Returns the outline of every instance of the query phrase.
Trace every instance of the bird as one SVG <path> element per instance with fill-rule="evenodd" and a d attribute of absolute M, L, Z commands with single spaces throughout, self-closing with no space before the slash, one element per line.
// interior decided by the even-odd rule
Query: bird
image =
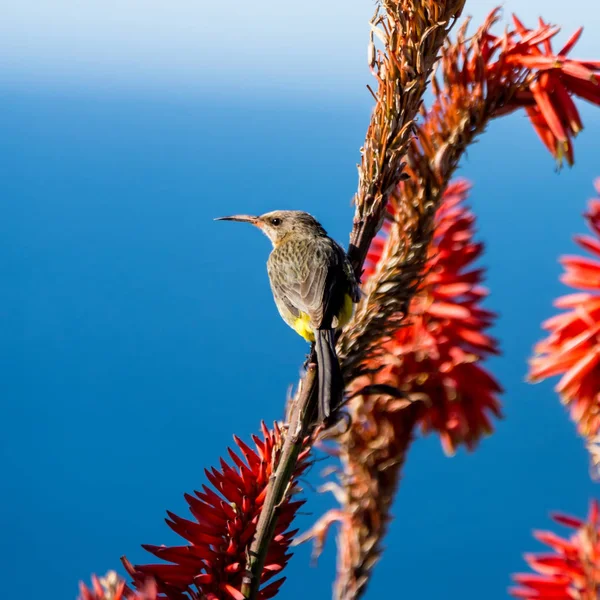
<path fill-rule="evenodd" d="M 239 215 L 220 217 L 214 220 L 232 221 L 250 223 L 259 229 L 269 238 L 273 247 L 267 262 L 267 271 L 274 300 L 281 318 L 304 339 L 314 345 L 317 359 L 318 387 L 318 422 L 326 423 L 342 402 L 344 386 L 341 370 L 335 347 L 335 331 L 347 324 L 360 297 L 359 287 L 352 266 L 344 249 L 329 236 L 321 224 L 310 213 L 293 210 L 275 210 L 259 216 Z"/>

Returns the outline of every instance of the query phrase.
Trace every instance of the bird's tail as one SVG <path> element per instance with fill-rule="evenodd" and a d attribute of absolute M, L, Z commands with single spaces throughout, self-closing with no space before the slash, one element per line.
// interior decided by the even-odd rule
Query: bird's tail
<path fill-rule="evenodd" d="M 335 349 L 334 331 L 331 329 L 322 329 L 315 332 L 315 348 L 317 356 L 318 370 L 318 384 L 319 402 L 318 406 L 319 418 L 320 423 L 327 420 L 333 411 L 339 406 L 342 401 L 344 388 L 342 375 L 337 355 Z"/>

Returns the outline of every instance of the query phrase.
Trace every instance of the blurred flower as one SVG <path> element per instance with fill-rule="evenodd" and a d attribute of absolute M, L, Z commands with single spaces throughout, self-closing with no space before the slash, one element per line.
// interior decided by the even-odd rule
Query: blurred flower
<path fill-rule="evenodd" d="M 573 419 L 589 444 L 593 444 L 600 432 L 600 293 L 600 260 L 575 256 L 563 256 L 560 261 L 566 269 L 560 281 L 578 290 L 586 290 L 560 297 L 553 303 L 556 307 L 567 311 L 548 319 L 541 325 L 550 335 L 534 347 L 535 356 L 530 361 L 529 379 L 534 383 L 556 375 L 562 376 L 555 389 L 569 408 Z M 600 199 L 593 199 L 589 203 L 585 216 L 594 235 L 581 235 L 574 237 L 578 244 L 597 258 L 600 258 Z M 600 195 L 600 178 L 595 185 Z"/>
<path fill-rule="evenodd" d="M 109 571 L 103 579 L 93 575 L 91 588 L 87 588 L 85 584 L 80 583 L 80 593 L 79 600 L 126 600 L 158 600 L 156 585 L 152 580 L 148 580 L 141 586 L 139 591 L 134 593 L 127 589 L 124 581 L 120 579 L 115 571 Z"/>
<path fill-rule="evenodd" d="M 552 517 L 556 522 L 576 530 L 570 538 L 564 539 L 549 531 L 536 531 L 534 537 L 552 549 L 552 553 L 544 554 L 526 554 L 525 559 L 528 564 L 538 574 L 517 574 L 512 577 L 519 586 L 510 590 L 513 596 L 530 600 L 597 600 L 600 596 L 600 526 L 598 501 L 591 501 L 587 522 L 565 515 L 556 514 Z"/>
<path fill-rule="evenodd" d="M 409 307 L 407 323 L 396 331 L 391 339 L 382 344 L 382 353 L 373 359 L 373 367 L 385 367 L 370 377 L 369 385 L 386 385 L 395 389 L 409 402 L 422 400 L 421 426 L 425 432 L 439 431 L 445 452 L 452 454 L 460 442 L 472 449 L 481 435 L 493 431 L 489 415 L 500 416 L 500 406 L 497 396 L 501 391 L 500 385 L 480 364 L 487 355 L 498 353 L 497 342 L 485 332 L 494 320 L 494 313 L 482 308 L 481 303 L 489 293 L 481 286 L 484 270 L 472 267 L 483 251 L 483 243 L 473 241 L 475 217 L 464 204 L 470 187 L 468 182 L 461 180 L 448 185 L 436 215 L 434 234 L 429 249 L 425 276 Z M 379 260 L 384 242 L 378 237 L 372 245 L 368 258 L 366 274 L 370 274 Z M 393 214 L 397 200 L 393 198 L 389 208 Z M 358 379 L 355 383 L 357 390 L 366 382 Z"/>
<path fill-rule="evenodd" d="M 205 473 L 213 488 L 203 485 L 201 490 L 185 496 L 194 520 L 187 520 L 168 512 L 167 525 L 189 543 L 175 547 L 144 545 L 144 549 L 168 563 L 133 566 L 124 558 L 124 565 L 138 588 L 150 576 L 157 582 L 160 597 L 171 600 L 198 599 L 242 599 L 241 589 L 249 548 L 255 533 L 259 515 L 266 496 L 266 488 L 278 459 L 283 439 L 282 433 L 277 426 L 271 432 L 262 424 L 263 438 L 253 436 L 254 449 L 236 437 L 235 441 L 243 458 L 229 448 L 229 455 L 235 467 L 221 459 L 220 470 L 213 468 Z M 262 585 L 280 573 L 291 557 L 288 549 L 296 532 L 288 529 L 298 509 L 305 501 L 292 501 L 292 496 L 299 491 L 296 484 L 297 479 L 308 467 L 308 448 L 301 453 L 286 499 L 279 508 L 279 516 L 273 541 L 268 551 L 261 579 Z M 285 578 L 280 578 L 261 588 L 258 597 L 263 600 L 274 597 Z"/>

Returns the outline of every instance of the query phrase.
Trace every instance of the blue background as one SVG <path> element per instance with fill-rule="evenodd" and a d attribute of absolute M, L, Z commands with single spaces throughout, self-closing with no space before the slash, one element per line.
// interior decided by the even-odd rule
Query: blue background
<path fill-rule="evenodd" d="M 3 287 L 0 309 L 1 419 L 0 569 L 5 597 L 61 599 L 75 598 L 77 581 L 118 566 L 121 553 L 135 562 L 152 560 L 138 545 L 176 542 L 163 520 L 166 508 L 187 517 L 183 494 L 205 482 L 203 468 L 215 464 L 236 433 L 247 440 L 262 420 L 280 419 L 287 386 L 295 381 L 307 347 L 277 318 L 264 269 L 269 241 L 248 226 L 212 222 L 213 217 L 238 212 L 257 213 L 277 208 L 300 208 L 315 213 L 333 236 L 346 244 L 356 183 L 355 166 L 371 109 L 369 94 L 347 86 L 343 94 L 310 88 L 299 93 L 269 79 L 261 93 L 260 85 L 192 88 L 92 85 L 83 77 L 67 85 L 3 78 L 0 99 L 0 275 Z M 394 509 L 395 518 L 367 597 L 378 598 L 393 586 L 404 598 L 505 598 L 511 572 L 526 570 L 521 553 L 538 548 L 530 529 L 550 526 L 549 510 L 585 515 L 589 498 L 598 492 L 588 477 L 588 458 L 550 384 L 525 385 L 526 359 L 540 335 L 539 322 L 552 314 L 551 300 L 562 292 L 557 255 L 575 250 L 569 236 L 585 229 L 581 215 L 600 166 L 596 159 L 600 112 L 583 107 L 586 129 L 576 143 L 576 168 L 559 173 L 522 113 L 493 124 L 465 160 L 459 174 L 475 182 L 471 200 L 478 218 L 479 237 L 488 247 L 484 258 L 491 295 L 486 306 L 501 313 L 494 333 L 501 341 L 503 356 L 489 362 L 492 371 L 505 387 L 505 419 L 475 453 L 445 458 L 435 437 L 417 440 L 411 452 Z M 333 538 L 316 569 L 309 568 L 309 547 L 300 547 L 287 570 L 281 598 L 304 598 L 308 585 L 314 598 L 329 598 L 335 559 Z M 306 486 L 309 502 L 298 524 L 305 529 L 333 503 Z M 320 468 L 314 468 L 308 480 L 318 486 Z"/>

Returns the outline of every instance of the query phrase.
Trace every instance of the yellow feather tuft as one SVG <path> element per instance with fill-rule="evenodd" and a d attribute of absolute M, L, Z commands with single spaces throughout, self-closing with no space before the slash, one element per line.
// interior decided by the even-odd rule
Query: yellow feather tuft
<path fill-rule="evenodd" d="M 346 294 L 344 299 L 344 303 L 342 307 L 338 316 L 338 323 L 337 327 L 340 328 L 347 324 L 350 320 L 352 318 L 354 307 L 352 299 L 350 295 Z"/>
<path fill-rule="evenodd" d="M 293 321 L 292 328 L 302 337 L 309 342 L 315 342 L 315 336 L 310 321 L 310 317 L 305 313 L 301 312 L 300 316 Z M 338 315 L 338 319 L 337 328 L 340 328 L 349 322 L 352 317 L 354 308 L 351 296 L 346 294 L 342 307 Z"/>
<path fill-rule="evenodd" d="M 312 327 L 310 323 L 310 318 L 306 313 L 301 312 L 299 317 L 294 321 L 293 325 L 293 329 L 302 337 L 309 342 L 315 342 L 315 338 L 314 333 Z"/>

